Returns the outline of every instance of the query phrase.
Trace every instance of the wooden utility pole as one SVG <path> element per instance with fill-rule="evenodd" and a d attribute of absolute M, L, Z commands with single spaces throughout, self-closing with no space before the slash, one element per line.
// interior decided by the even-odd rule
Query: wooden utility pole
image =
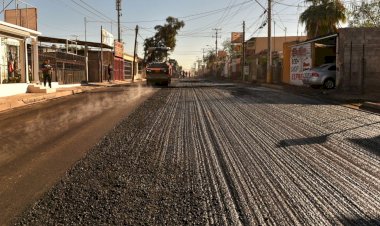
<path fill-rule="evenodd" d="M 244 72 L 245 66 L 245 21 L 243 21 L 243 28 L 242 43 L 242 63 L 241 61 L 242 67 L 241 67 L 242 69 L 242 76 L 244 82 L 245 80 L 245 70 Z"/>
<path fill-rule="evenodd" d="M 118 13 L 117 18 L 118 16 L 118 42 L 121 42 L 121 29 L 120 25 L 121 9 L 122 11 L 121 6 L 121 0 L 116 0 L 116 9 Z M 112 24 L 111 25 L 112 27 Z"/>
<path fill-rule="evenodd" d="M 85 47 L 84 51 L 85 61 L 85 70 L 86 82 L 90 81 L 89 80 L 88 69 L 88 53 L 87 36 L 87 19 L 88 18 L 84 17 L 85 33 Z"/>
<path fill-rule="evenodd" d="M 271 3 L 272 5 L 271 0 L 268 0 L 268 22 L 267 20 L 268 28 L 268 45 L 267 62 L 267 72 L 266 81 L 267 83 L 271 83 L 272 81 L 272 54 L 271 37 Z"/>
<path fill-rule="evenodd" d="M 215 52 L 215 61 L 216 65 L 218 61 L 218 37 L 219 39 L 218 32 L 222 29 L 214 28 L 216 29 L 212 29 L 215 30 L 216 34 L 215 36 L 216 40 L 215 43 L 216 47 Z M 215 74 L 217 71 L 217 64 L 216 66 L 215 64 L 215 70 L 216 68 Z M 217 74 L 214 75 L 217 76 Z"/>
<path fill-rule="evenodd" d="M 136 60 L 137 44 L 137 37 L 139 28 L 137 24 L 135 30 L 135 40 L 134 49 L 133 64 L 132 71 L 133 69 L 132 74 L 132 82 L 134 82 L 134 77 L 136 73 Z"/>
<path fill-rule="evenodd" d="M 100 82 L 103 82 L 104 71 L 103 68 L 103 29 L 101 25 L 101 54 L 100 61 L 101 59 L 100 66 L 100 75 L 101 77 Z"/>

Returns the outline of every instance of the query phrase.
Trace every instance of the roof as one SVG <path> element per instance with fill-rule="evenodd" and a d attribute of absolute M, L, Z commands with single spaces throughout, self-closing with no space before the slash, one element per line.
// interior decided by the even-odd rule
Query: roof
<path fill-rule="evenodd" d="M 23 27 L 9 23 L 2 21 L 0 21 L 0 31 L 3 32 L 13 35 L 17 36 L 26 37 L 24 38 L 31 37 L 36 37 L 40 35 L 41 35 L 41 33 L 37 31 L 33 30 Z"/>
<path fill-rule="evenodd" d="M 39 36 L 38 39 L 39 41 L 44 42 L 53 43 L 66 44 L 67 41 L 73 42 L 73 41 L 77 43 L 78 45 L 82 45 L 84 46 L 86 45 L 90 47 L 96 47 L 100 48 L 113 49 L 113 47 L 111 46 L 106 45 L 101 43 L 84 41 L 76 40 L 72 40 L 60 38 L 56 38 L 43 36 Z"/>
<path fill-rule="evenodd" d="M 337 34 L 330 34 L 328 35 L 322 36 L 307 40 L 303 42 L 301 42 L 297 44 L 291 46 L 289 47 L 297 46 L 309 43 L 312 43 L 318 41 L 327 39 L 331 38 L 336 37 L 339 35 Z"/>

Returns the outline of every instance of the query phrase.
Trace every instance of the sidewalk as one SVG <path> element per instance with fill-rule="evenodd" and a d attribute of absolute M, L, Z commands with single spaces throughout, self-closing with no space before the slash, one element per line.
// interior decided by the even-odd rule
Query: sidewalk
<path fill-rule="evenodd" d="M 280 90 L 284 90 L 284 91 L 307 96 L 331 101 L 339 103 L 345 106 L 350 107 L 355 109 L 359 109 L 368 110 L 373 112 L 380 113 L 380 91 L 363 94 L 357 93 L 348 92 L 344 92 L 333 89 L 334 90 L 314 89 L 309 87 L 301 86 L 296 86 L 285 84 L 268 84 L 262 83 L 261 86 Z"/>
<path fill-rule="evenodd" d="M 127 80 L 125 81 L 117 81 L 97 83 L 90 83 L 87 85 L 68 87 L 60 88 L 56 88 L 57 92 L 53 93 L 25 93 L 12 96 L 0 97 L 0 112 L 31 104 L 48 100 L 63 97 L 65 96 L 77 94 L 91 90 L 104 87 L 108 87 L 118 85 L 130 84 L 132 80 Z"/>

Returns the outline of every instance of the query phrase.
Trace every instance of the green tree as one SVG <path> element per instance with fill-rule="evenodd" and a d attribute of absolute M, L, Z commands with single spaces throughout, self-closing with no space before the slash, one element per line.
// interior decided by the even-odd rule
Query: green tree
<path fill-rule="evenodd" d="M 363 1 L 359 4 L 353 3 L 349 10 L 348 9 L 349 21 L 349 26 L 352 27 L 380 27 L 380 1 L 373 0 L 368 2 Z"/>
<path fill-rule="evenodd" d="M 162 46 L 169 47 L 171 52 L 175 50 L 176 44 L 176 37 L 180 29 L 184 27 L 185 23 L 181 21 L 176 18 L 170 16 L 166 18 L 166 23 L 163 25 L 158 25 L 154 28 L 156 31 L 155 35 L 152 37 L 145 39 L 144 43 L 145 59 L 150 60 L 163 60 L 167 53 L 167 52 L 162 51 L 154 52 L 153 54 L 149 54 L 149 50 L 148 52 L 149 47 L 157 47 Z"/>
<path fill-rule="evenodd" d="M 308 38 L 313 38 L 319 36 L 337 32 L 337 25 L 341 22 L 346 22 L 346 11 L 345 7 L 341 1 L 342 0 L 305 0 L 305 2 L 311 4 L 300 16 L 300 22 L 305 25 Z"/>

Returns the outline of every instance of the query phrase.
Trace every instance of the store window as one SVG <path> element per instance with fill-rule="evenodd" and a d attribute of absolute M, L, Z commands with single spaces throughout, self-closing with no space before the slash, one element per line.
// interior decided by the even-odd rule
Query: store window
<path fill-rule="evenodd" d="M 22 78 L 21 74 L 20 59 L 20 41 L 15 39 L 3 37 L 0 37 L 0 68 L 1 82 L 2 84 L 7 83 L 20 83 Z"/>

